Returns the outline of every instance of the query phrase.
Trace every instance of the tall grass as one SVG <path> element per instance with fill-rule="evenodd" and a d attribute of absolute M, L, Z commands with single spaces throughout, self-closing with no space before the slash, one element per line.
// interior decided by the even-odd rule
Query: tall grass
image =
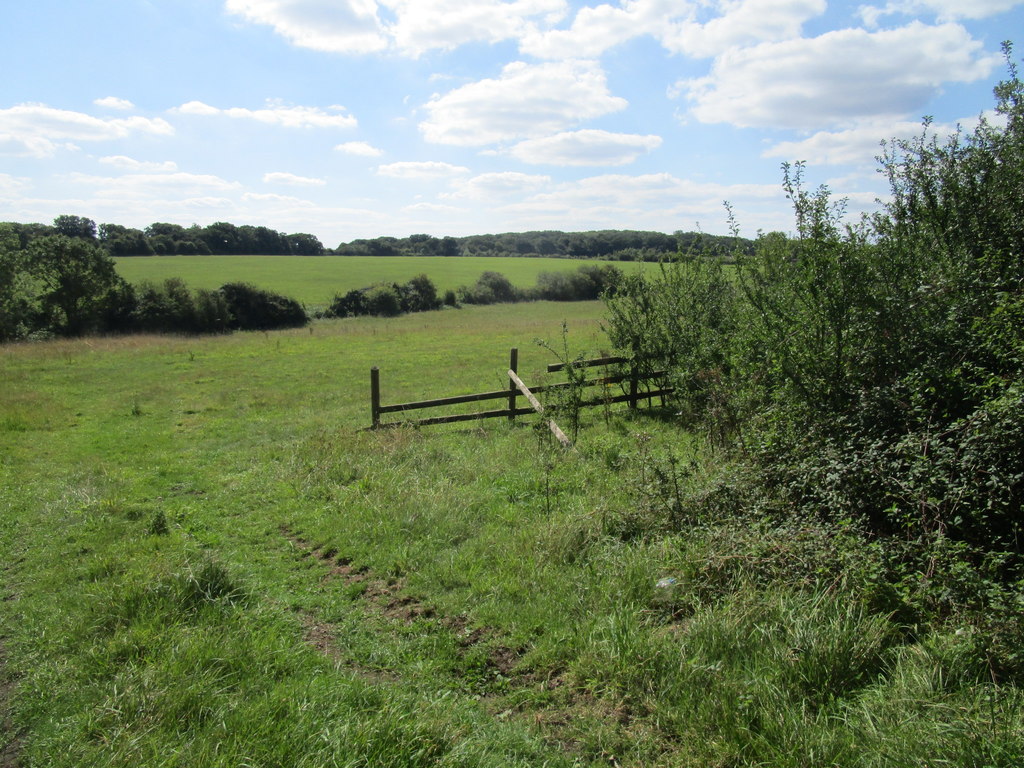
<path fill-rule="evenodd" d="M 208 338 L 124 337 L 1 347 L 0 554 L 5 564 L 0 610 L 22 766 L 397 766 L 1014 765 L 1024 756 L 1020 696 L 1012 686 L 991 684 L 972 650 L 973 631 L 913 626 L 880 599 L 874 549 L 854 530 L 807 521 L 770 522 L 742 512 L 742 486 L 701 439 L 681 435 L 667 414 L 584 411 L 576 452 L 564 452 L 530 421 L 368 432 L 368 367 L 379 364 L 387 402 L 501 387 L 508 346 L 520 347 L 520 369 L 531 383 L 553 358 L 531 340 L 557 337 L 566 319 L 570 350 L 589 355 L 602 349 L 598 305 L 536 303 L 403 317 L 317 322 L 309 329 Z M 693 502 L 711 484 L 718 515 Z M 657 468 L 678 472 L 677 487 L 655 482 Z"/>

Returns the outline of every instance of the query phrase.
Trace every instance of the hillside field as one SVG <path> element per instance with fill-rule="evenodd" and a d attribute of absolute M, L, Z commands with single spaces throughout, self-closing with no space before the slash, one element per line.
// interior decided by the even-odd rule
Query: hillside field
<path fill-rule="evenodd" d="M 601 303 L 533 303 L 428 312 L 395 318 L 316 321 L 308 328 L 206 337 L 132 336 L 0 345 L 0 722 L 7 723 L 0 764 L 56 768 L 88 766 L 436 767 L 931 766 L 1016 766 L 1024 760 L 1022 698 L 1016 689 L 969 676 L 957 628 L 913 628 L 861 598 L 872 550 L 846 529 L 742 515 L 694 521 L 681 501 L 688 481 L 722 472 L 713 449 L 674 426 L 672 412 L 588 409 L 574 452 L 560 449 L 534 417 L 433 428 L 364 431 L 369 422 L 369 368 L 379 365 L 385 403 L 502 388 L 510 347 L 518 347 L 523 379 L 537 383 L 554 355 L 533 340 L 561 349 L 563 321 L 571 355 L 604 352 Z M 178 258 L 128 260 L 133 265 L 186 263 Z M 714 488 L 727 506 L 730 485 L 725 474 Z M 345 266 L 355 260 L 325 257 L 317 262 Z"/>
<path fill-rule="evenodd" d="M 172 256 L 168 257 L 120 257 L 115 259 L 118 272 L 124 279 L 133 284 L 147 280 L 155 282 L 174 277 L 183 279 L 190 287 L 214 289 L 228 282 L 243 281 L 296 299 L 311 307 L 329 304 L 334 296 L 378 282 L 405 282 L 419 274 L 428 274 L 440 292 L 474 283 L 485 270 L 501 272 L 516 286 L 522 288 L 533 286 L 539 272 L 574 271 L 584 264 L 605 263 L 601 262 L 548 258 L 482 257 L 242 256 Z M 645 265 L 628 262 L 613 262 L 624 271 L 643 269 Z"/>

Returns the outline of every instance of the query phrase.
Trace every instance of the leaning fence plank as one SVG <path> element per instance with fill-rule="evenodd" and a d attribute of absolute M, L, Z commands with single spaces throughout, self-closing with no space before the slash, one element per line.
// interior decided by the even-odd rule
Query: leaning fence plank
<path fill-rule="evenodd" d="M 519 390 L 529 401 L 537 413 L 544 413 L 544 406 L 539 402 L 531 391 L 526 385 L 518 376 L 516 372 L 510 369 L 508 372 L 509 378 L 515 383 Z"/>
<path fill-rule="evenodd" d="M 520 391 L 529 401 L 538 414 L 544 414 L 544 408 L 524 382 L 519 378 L 515 371 L 510 369 L 508 372 L 510 379 L 513 380 Z M 548 419 L 548 427 L 565 448 L 573 448 L 571 441 L 558 426 L 553 419 Z"/>
<path fill-rule="evenodd" d="M 553 420 L 549 420 L 548 423 L 549 428 L 554 435 L 562 444 L 566 448 L 573 448 L 571 440 L 567 437 Z"/>

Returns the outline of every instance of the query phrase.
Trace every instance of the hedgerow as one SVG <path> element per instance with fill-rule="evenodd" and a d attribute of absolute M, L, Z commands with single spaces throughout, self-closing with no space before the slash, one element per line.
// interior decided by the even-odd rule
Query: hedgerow
<path fill-rule="evenodd" d="M 941 141 L 927 120 L 919 137 L 885 143 L 879 164 L 891 187 L 891 201 L 872 216 L 848 224 L 843 201 L 836 201 L 827 188 L 805 189 L 802 164 L 784 166 L 783 184 L 795 212 L 796 235 L 761 234 L 752 253 L 737 252 L 735 280 L 715 262 L 683 255 L 649 278 L 631 277 L 608 302 L 610 337 L 619 348 L 673 373 L 682 417 L 716 437 L 748 471 L 745 477 L 761 511 L 774 517 L 813 516 L 823 521 L 851 521 L 884 544 L 892 583 L 909 585 L 902 598 L 934 616 L 953 615 L 968 607 L 1002 632 L 992 669 L 1024 670 L 1011 648 L 1024 637 L 1021 621 L 1010 621 L 1017 580 L 1024 576 L 1021 503 L 1024 490 L 1024 272 L 1024 88 L 1005 45 L 1010 77 L 996 88 L 996 116 Z M 966 571 L 982 575 L 970 588 L 956 589 Z"/>

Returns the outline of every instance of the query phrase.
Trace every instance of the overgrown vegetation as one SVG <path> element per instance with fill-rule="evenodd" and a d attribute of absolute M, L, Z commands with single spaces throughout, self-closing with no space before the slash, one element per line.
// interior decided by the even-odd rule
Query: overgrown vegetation
<path fill-rule="evenodd" d="M 752 254 L 737 257 L 737 280 L 727 278 L 717 263 L 685 256 L 651 279 L 633 278 L 610 302 L 609 330 L 617 346 L 673 371 L 687 423 L 714 436 L 743 471 L 742 494 L 769 520 L 804 518 L 858 529 L 880 548 L 878 581 L 888 586 L 874 597 L 910 622 L 951 621 L 977 628 L 976 674 L 996 680 L 1020 680 L 1024 669 L 1021 583 L 1024 549 L 1020 535 L 1024 466 L 1024 236 L 1019 202 L 1024 198 L 1024 89 L 1006 47 L 1011 76 L 996 89 L 996 118 L 941 142 L 926 123 L 920 138 L 886 144 L 880 162 L 892 189 L 892 201 L 873 217 L 845 224 L 843 205 L 824 188 L 805 190 L 801 165 L 785 166 L 784 186 L 796 213 L 796 236 L 761 235 Z"/>

